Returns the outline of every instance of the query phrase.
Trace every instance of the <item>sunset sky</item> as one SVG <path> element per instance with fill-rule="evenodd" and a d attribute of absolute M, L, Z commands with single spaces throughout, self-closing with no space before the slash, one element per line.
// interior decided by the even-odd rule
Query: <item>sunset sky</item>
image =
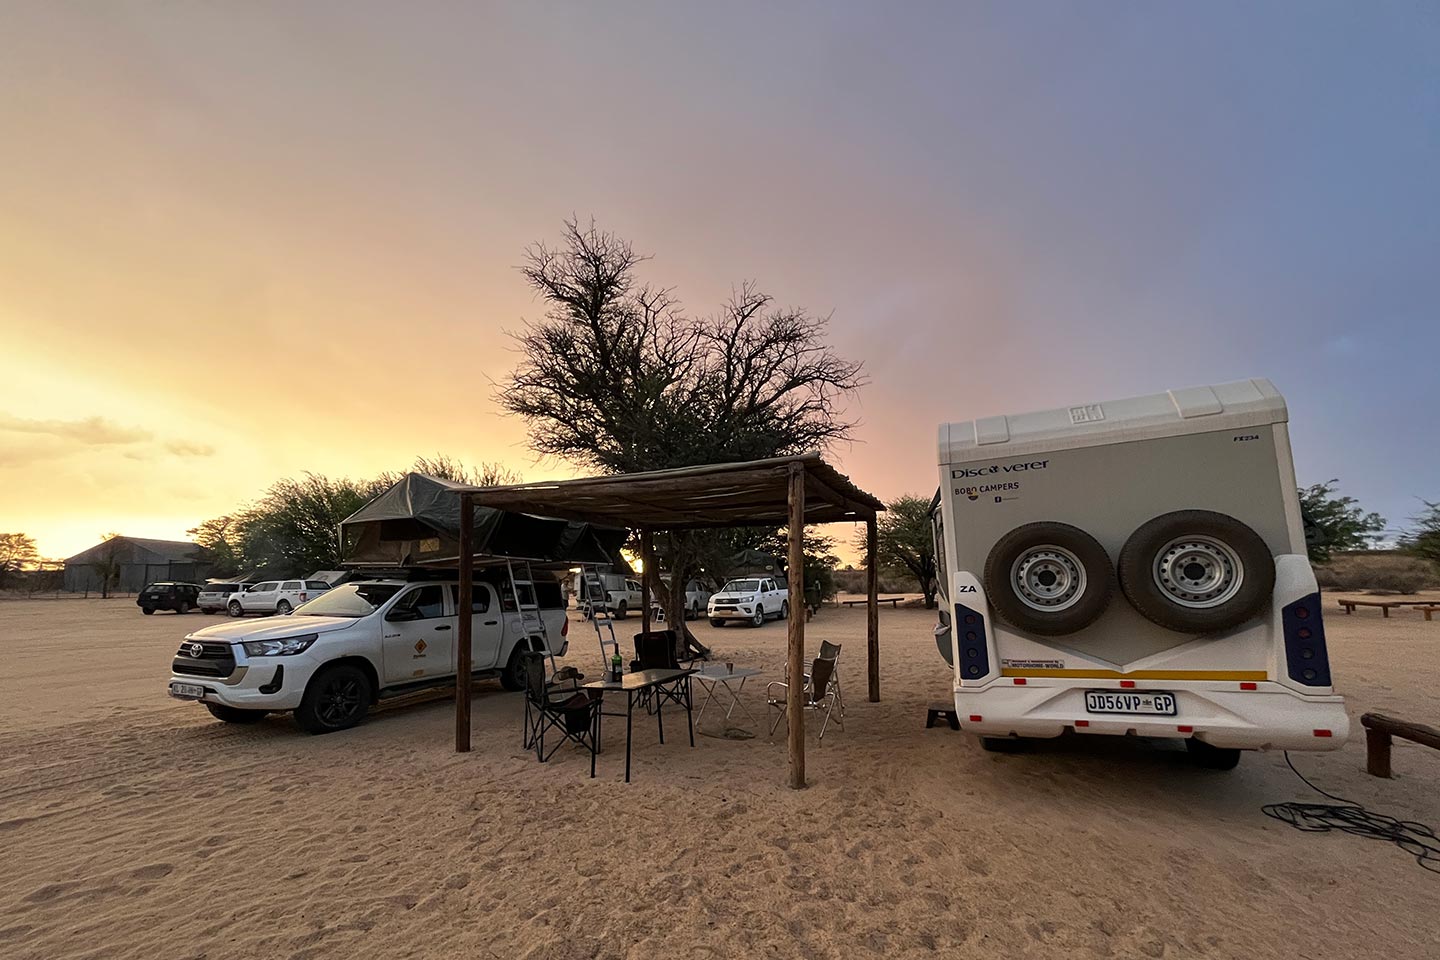
<path fill-rule="evenodd" d="M 1397 525 L 1440 492 L 1440 5 L 1421 3 L 690 3 L 0 2 L 0 532 L 31 532 L 48 558 L 78 553 L 108 531 L 176 539 L 200 520 L 235 509 L 278 477 L 308 470 L 356 476 L 405 467 L 418 453 L 507 462 L 529 479 L 571 474 L 564 464 L 534 462 L 521 423 L 497 413 L 490 386 L 516 362 L 504 331 L 541 312 L 515 268 L 529 242 L 556 239 L 565 216 L 591 217 L 654 256 L 644 272 L 703 315 L 749 278 L 784 302 L 832 314 L 832 339 L 842 355 L 864 359 L 872 382 L 856 400 L 860 442 L 835 453 L 855 482 L 883 497 L 934 490 L 937 423 L 1263 375 L 1287 394 L 1301 482 L 1331 479 Z"/>

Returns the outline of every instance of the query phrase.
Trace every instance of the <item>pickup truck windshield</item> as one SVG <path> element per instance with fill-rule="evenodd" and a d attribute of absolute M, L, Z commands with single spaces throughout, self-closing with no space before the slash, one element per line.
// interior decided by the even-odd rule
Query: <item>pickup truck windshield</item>
<path fill-rule="evenodd" d="M 398 592 L 402 587 L 396 584 L 347 584 L 323 594 L 295 609 L 296 615 L 358 618 L 368 616 Z"/>
<path fill-rule="evenodd" d="M 724 593 L 754 593 L 759 591 L 759 580 L 750 580 L 735 580 L 727 582 L 720 592 Z"/>

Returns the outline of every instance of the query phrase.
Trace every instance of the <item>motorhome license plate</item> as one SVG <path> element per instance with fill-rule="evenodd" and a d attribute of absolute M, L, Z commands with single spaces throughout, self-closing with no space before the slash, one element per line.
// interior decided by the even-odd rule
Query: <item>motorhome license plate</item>
<path fill-rule="evenodd" d="M 1166 692 L 1148 691 L 1142 692 L 1086 691 L 1085 696 L 1086 710 L 1091 713 L 1120 714 L 1144 714 L 1168 716 L 1176 716 L 1176 702 L 1173 694 Z"/>
<path fill-rule="evenodd" d="M 204 695 L 205 691 L 204 687 L 197 685 L 178 683 L 172 683 L 169 688 L 171 696 L 182 699 L 202 699 Z"/>

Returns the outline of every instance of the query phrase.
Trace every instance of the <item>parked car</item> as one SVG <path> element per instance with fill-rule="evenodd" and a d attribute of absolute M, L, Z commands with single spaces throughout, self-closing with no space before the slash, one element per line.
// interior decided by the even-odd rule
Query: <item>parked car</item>
<path fill-rule="evenodd" d="M 583 577 L 577 573 L 575 581 L 575 591 L 578 605 L 587 619 L 592 616 L 594 603 L 603 589 L 611 614 L 618 619 L 625 619 L 631 611 L 639 611 L 642 603 L 641 583 L 637 580 L 617 574 L 590 575 Z"/>
<path fill-rule="evenodd" d="M 209 582 L 202 586 L 197 598 L 197 605 L 203 614 L 212 614 L 219 611 L 227 610 L 230 597 L 234 594 L 244 591 L 247 585 L 243 583 L 235 583 Z"/>
<path fill-rule="evenodd" d="M 745 621 L 757 627 L 772 617 L 783 620 L 789 617 L 788 587 L 771 577 L 752 577 L 729 580 L 709 601 L 707 611 L 711 626 L 719 627 L 731 620 Z"/>
<path fill-rule="evenodd" d="M 231 595 L 226 605 L 229 615 L 237 617 L 255 613 L 284 615 L 291 613 L 296 607 L 330 590 L 329 583 L 316 580 L 286 580 L 282 581 L 265 581 L 248 586 L 243 592 Z"/>
<path fill-rule="evenodd" d="M 1202 766 L 1233 769 L 1243 749 L 1334 750 L 1343 745 L 1351 728 L 1343 700 L 1332 683 L 1317 581 L 1307 557 L 1284 400 L 1269 380 L 1255 379 L 1148 396 L 942 425 L 939 435 L 939 491 L 932 517 L 942 599 L 935 638 L 951 670 L 959 727 L 980 737 L 986 749 L 1004 749 L 1013 738 L 1048 738 L 1067 734 L 1178 738 Z"/>
<path fill-rule="evenodd" d="M 199 586 L 193 583 L 163 581 L 150 584 L 137 596 L 136 602 L 144 615 L 151 615 L 157 610 L 171 610 L 180 614 L 185 614 L 198 606 Z"/>
<path fill-rule="evenodd" d="M 685 619 L 690 620 L 698 619 L 707 608 L 712 593 L 696 580 L 691 580 L 685 583 Z M 668 577 L 665 577 L 666 583 L 670 582 Z M 655 602 L 658 610 L 658 601 Z"/>
<path fill-rule="evenodd" d="M 228 723 L 254 723 L 271 712 L 293 711 L 297 724 L 313 734 L 353 727 L 382 698 L 455 682 L 458 583 L 439 581 L 372 580 L 343 584 L 296 608 L 292 615 L 205 627 L 187 636 L 173 659 L 169 690 L 171 697 L 203 703 L 213 716 Z M 549 647 L 557 657 L 566 654 L 568 623 L 559 583 L 518 583 L 519 605 L 505 583 L 476 582 L 471 597 L 473 677 L 498 676 L 505 688 L 518 691 L 525 681 L 519 653 Z"/>

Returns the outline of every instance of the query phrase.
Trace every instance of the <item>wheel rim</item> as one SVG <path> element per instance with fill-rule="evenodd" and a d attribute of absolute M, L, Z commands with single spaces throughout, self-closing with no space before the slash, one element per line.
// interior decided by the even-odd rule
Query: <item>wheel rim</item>
<path fill-rule="evenodd" d="M 240 606 L 237 604 L 232 604 L 227 608 L 231 616 L 238 616 L 242 613 Z"/>
<path fill-rule="evenodd" d="M 1088 579 L 1084 565 L 1074 553 L 1062 547 L 1047 544 L 1031 547 L 1022 552 L 1012 565 L 1011 580 L 1015 594 L 1027 607 L 1042 612 L 1058 612 L 1069 608 L 1079 602 L 1085 591 Z"/>
<path fill-rule="evenodd" d="M 292 609 L 289 603 L 281 600 L 277 607 L 277 612 L 283 615 L 289 614 Z"/>
<path fill-rule="evenodd" d="M 1241 588 L 1244 578 L 1244 566 L 1237 552 L 1225 542 L 1207 536 L 1187 536 L 1170 541 L 1157 554 L 1153 569 L 1154 581 L 1168 599 L 1182 606 L 1193 609 L 1208 609 L 1220 606 L 1232 599 Z"/>
<path fill-rule="evenodd" d="M 757 606 L 753 616 L 753 622 L 757 625 L 763 624 L 764 620 L 764 615 L 762 607 Z"/>
<path fill-rule="evenodd" d="M 328 726 L 337 726 L 345 724 L 357 714 L 362 704 L 359 680 L 352 677 L 337 677 L 328 682 L 322 691 L 317 707 L 318 717 Z"/>

